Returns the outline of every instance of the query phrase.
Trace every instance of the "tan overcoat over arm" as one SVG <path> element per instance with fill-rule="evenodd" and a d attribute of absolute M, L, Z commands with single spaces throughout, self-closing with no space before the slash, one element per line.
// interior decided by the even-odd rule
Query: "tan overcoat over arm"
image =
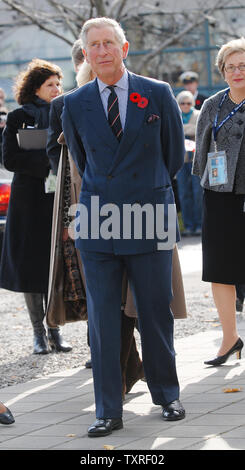
<path fill-rule="evenodd" d="M 71 174 L 70 202 L 73 204 L 77 202 L 81 186 L 81 179 L 77 171 L 73 162 L 69 157 L 67 148 L 61 134 L 59 141 L 62 145 L 57 177 L 56 191 L 55 193 L 53 214 L 51 244 L 50 263 L 49 279 L 48 298 L 46 314 L 46 318 L 48 326 L 53 327 L 67 323 L 82 320 L 87 320 L 87 314 L 85 286 L 85 279 L 79 252 L 75 247 L 75 243 L 71 239 L 71 246 L 80 274 L 81 284 L 83 292 L 81 301 L 79 303 L 65 301 L 64 297 L 65 279 L 65 268 L 63 244 L 63 219 L 64 197 L 64 186 L 67 161 L 69 158 Z"/>
<path fill-rule="evenodd" d="M 187 317 L 187 313 L 185 297 L 181 267 L 179 259 L 178 250 L 177 245 L 174 246 L 173 253 L 172 281 L 172 287 L 173 297 L 170 305 L 173 315 L 175 319 L 183 319 Z M 128 316 L 136 317 L 137 313 L 132 292 L 128 285 L 126 274 L 125 274 L 123 282 L 123 294 L 126 299 L 125 312 Z"/>

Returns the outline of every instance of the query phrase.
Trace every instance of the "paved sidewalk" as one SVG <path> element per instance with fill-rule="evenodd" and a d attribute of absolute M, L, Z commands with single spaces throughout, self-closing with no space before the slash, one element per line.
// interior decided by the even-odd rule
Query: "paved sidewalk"
<path fill-rule="evenodd" d="M 179 422 L 170 423 L 161 420 L 161 408 L 152 404 L 146 383 L 140 381 L 135 385 L 125 401 L 124 408 L 124 428 L 106 437 L 92 439 L 87 437 L 87 428 L 94 420 L 93 387 L 91 371 L 83 367 L 58 373 L 30 382 L 0 389 L 0 398 L 12 411 L 16 420 L 15 424 L 10 426 L 0 425 L 0 450 L 18 449 L 89 450 L 104 450 L 108 445 L 117 450 L 181 450 L 232 450 L 245 449 L 245 360 L 237 361 L 235 355 L 223 367 L 215 368 L 204 366 L 203 361 L 215 356 L 222 336 L 219 325 L 208 331 L 180 339 L 175 342 L 178 372 L 181 386 L 181 399 L 186 409 L 186 419 Z M 245 341 L 245 321 L 243 316 L 238 314 L 238 325 L 239 333 Z M 224 388 L 242 389 L 238 392 L 224 393 Z"/>

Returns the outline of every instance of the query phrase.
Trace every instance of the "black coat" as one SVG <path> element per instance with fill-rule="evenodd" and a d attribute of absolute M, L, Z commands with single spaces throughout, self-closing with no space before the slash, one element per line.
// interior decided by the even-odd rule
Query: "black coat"
<path fill-rule="evenodd" d="M 47 148 L 47 152 L 53 172 L 57 175 L 58 169 L 61 149 L 61 145 L 56 141 L 62 132 L 62 125 L 61 116 L 64 104 L 64 94 L 56 98 L 51 102 L 50 111 L 49 123 L 50 123 L 48 131 Z"/>
<path fill-rule="evenodd" d="M 72 89 L 64 94 L 57 97 L 51 102 L 49 120 L 49 124 L 47 144 L 46 148 L 50 163 L 53 173 L 57 175 L 58 169 L 61 150 L 61 145 L 57 141 L 58 138 L 63 131 L 62 126 L 62 121 L 61 117 L 63 109 L 64 103 L 64 96 L 65 96 L 73 92 L 76 89 Z"/>
<path fill-rule="evenodd" d="M 198 92 L 198 94 L 195 101 L 195 108 L 198 110 L 200 110 L 204 102 L 208 97 L 205 95 L 199 94 Z"/>
<path fill-rule="evenodd" d="M 16 137 L 17 130 L 22 127 L 23 123 L 30 126 L 34 126 L 34 119 L 25 112 L 21 107 L 9 113 L 3 136 L 3 158 L 5 167 L 14 173 L 11 189 L 11 193 L 6 226 L 4 237 L 0 273 L 0 287 L 19 292 L 26 292 L 47 293 L 48 287 L 49 264 L 53 203 L 53 193 L 45 194 L 44 182 L 49 170 L 49 161 L 45 150 L 23 150 L 19 148 Z"/>

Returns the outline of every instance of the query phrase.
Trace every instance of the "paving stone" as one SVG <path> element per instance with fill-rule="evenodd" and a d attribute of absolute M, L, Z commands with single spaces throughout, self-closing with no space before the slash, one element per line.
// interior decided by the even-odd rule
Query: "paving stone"
<path fill-rule="evenodd" d="M 245 448 L 245 360 L 238 362 L 233 361 L 219 368 L 204 367 L 203 361 L 212 351 L 216 352 L 221 340 L 222 331 L 210 330 L 203 333 L 183 338 L 177 341 L 179 375 L 181 386 L 181 400 L 186 409 L 186 418 L 178 422 L 164 422 L 161 416 L 161 407 L 152 404 L 146 382 L 139 381 L 127 396 L 124 405 L 124 428 L 104 438 L 87 438 L 87 428 L 95 419 L 95 408 L 91 372 L 80 367 L 77 373 L 73 370 L 61 371 L 48 377 L 1 389 L 1 400 L 9 406 L 17 421 L 11 426 L 0 426 L 0 450 L 15 449 L 86 450 L 105 450 L 104 445 L 110 445 L 119 450 L 155 449 L 162 450 L 215 450 L 223 449 L 232 450 Z M 240 386 L 243 391 L 235 393 L 224 393 L 223 388 Z M 242 324 L 245 337 L 245 319 Z"/>

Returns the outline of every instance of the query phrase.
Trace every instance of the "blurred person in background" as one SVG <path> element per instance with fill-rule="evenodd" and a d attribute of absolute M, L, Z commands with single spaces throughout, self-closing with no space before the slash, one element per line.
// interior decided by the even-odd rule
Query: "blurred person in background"
<path fill-rule="evenodd" d="M 44 327 L 45 305 L 47 298 L 53 203 L 54 194 L 45 192 L 45 180 L 49 173 L 50 167 L 45 148 L 25 150 L 18 145 L 17 136 L 18 130 L 32 128 L 47 129 L 49 125 L 50 101 L 61 93 L 62 70 L 56 65 L 40 59 L 33 59 L 28 65 L 26 69 L 18 75 L 15 85 L 15 97 L 20 107 L 9 113 L 3 135 L 3 159 L 5 167 L 10 171 L 14 172 L 4 238 L 0 271 L 0 284 L 2 288 L 18 292 L 23 292 L 33 328 L 34 336 L 34 354 L 47 354 L 50 350 L 49 346 L 58 351 L 69 351 L 73 348 L 63 340 L 59 328 L 48 329 L 48 338 Z"/>
<path fill-rule="evenodd" d="M 177 185 L 181 211 L 185 229 L 182 233 L 182 236 L 197 236 L 201 235 L 202 214 L 202 197 L 203 193 L 199 177 L 191 174 L 192 168 L 192 164 L 195 147 L 195 134 L 197 121 L 200 111 L 194 108 L 195 101 L 191 92 L 184 90 L 177 95 L 176 99 L 181 109 L 186 145 L 186 149 L 183 166 L 177 174 Z M 188 150 L 188 144 L 189 142 L 190 150 Z"/>
<path fill-rule="evenodd" d="M 57 174 L 61 150 L 61 146 L 58 142 L 58 138 L 62 132 L 62 127 L 61 116 L 63 108 L 64 102 L 64 97 L 67 93 L 71 93 L 75 88 L 61 95 L 52 101 L 50 108 L 50 116 L 48 132 L 47 147 L 47 154 L 49 158 L 52 171 L 56 176 Z M 82 47 L 81 40 L 79 39 L 74 42 L 72 48 L 71 53 L 74 69 L 78 77 L 79 70 L 84 61 L 84 57 L 82 51 Z M 77 76 L 76 79 L 77 82 Z"/>
<path fill-rule="evenodd" d="M 81 40 L 79 37 L 73 44 L 71 52 L 72 60 L 74 68 L 76 74 L 78 74 L 80 68 L 84 61 L 84 57 L 82 51 L 82 45 Z"/>
<path fill-rule="evenodd" d="M 186 90 L 191 92 L 194 98 L 194 105 L 197 110 L 200 110 L 207 96 L 202 94 L 198 92 L 199 75 L 195 72 L 191 71 L 187 71 L 187 72 L 182 73 L 179 78 L 179 79 L 182 83 L 185 89 Z"/>
<path fill-rule="evenodd" d="M 237 284 L 235 285 L 236 289 L 236 311 L 241 312 L 243 311 L 243 307 L 245 295 L 245 284 Z"/>
<path fill-rule="evenodd" d="M 8 111 L 5 105 L 5 93 L 3 89 L 1 87 L 0 89 L 0 164 L 2 164 L 2 135 L 4 128 L 6 124 L 7 115 Z"/>

